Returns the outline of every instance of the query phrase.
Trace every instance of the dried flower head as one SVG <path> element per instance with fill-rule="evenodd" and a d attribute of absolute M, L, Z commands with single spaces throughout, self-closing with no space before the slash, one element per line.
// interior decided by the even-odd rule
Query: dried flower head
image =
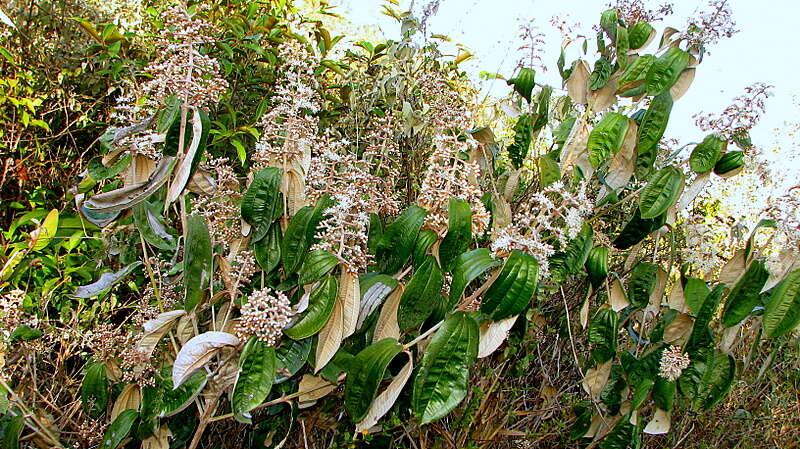
<path fill-rule="evenodd" d="M 717 132 L 729 139 L 747 134 L 759 121 L 765 110 L 765 102 L 772 94 L 770 90 L 774 87 L 763 83 L 756 83 L 745 88 L 745 93 L 734 98 L 733 103 L 718 114 L 699 114 L 694 116 L 696 125 L 702 130 L 708 132 Z"/>
<path fill-rule="evenodd" d="M 135 342 L 130 341 L 124 350 L 121 351 L 120 356 L 121 361 L 120 366 L 123 381 L 131 383 L 135 383 L 141 386 L 155 386 L 155 381 L 158 370 L 156 364 L 158 359 L 148 352 L 141 351 L 135 346 Z"/>
<path fill-rule="evenodd" d="M 688 354 L 683 353 L 680 346 L 672 345 L 663 351 L 659 366 L 659 371 L 658 375 L 663 378 L 673 381 L 677 380 L 680 376 L 683 370 L 689 366 L 690 360 Z"/>
<path fill-rule="evenodd" d="M 426 218 L 426 226 L 441 234 L 448 227 L 448 211 L 450 198 L 459 198 L 469 203 L 472 210 L 472 229 L 475 234 L 481 234 L 487 228 L 490 216 L 480 199 L 483 193 L 477 183 L 480 172 L 478 164 L 465 161 L 461 158 L 461 154 L 469 154 L 477 143 L 471 138 L 461 141 L 456 137 L 442 134 L 434 138 L 435 149 L 430 156 L 418 200 L 418 204 L 429 212 Z"/>
<path fill-rule="evenodd" d="M 535 257 L 539 263 L 540 276 L 545 277 L 549 274 L 549 257 L 555 253 L 554 243 L 562 248 L 580 232 L 584 219 L 592 211 L 592 204 L 586 197 L 586 184 L 579 185 L 573 194 L 560 182 L 556 182 L 537 193 L 515 213 L 513 223 L 499 230 L 491 247 L 495 255 L 504 257 L 514 250 L 524 251 Z"/>
<path fill-rule="evenodd" d="M 241 316 L 236 327 L 236 332 L 239 337 L 245 339 L 254 336 L 271 346 L 276 346 L 280 339 L 284 328 L 289 323 L 292 312 L 290 303 L 286 295 L 278 291 L 273 292 L 269 287 L 252 292 L 247 301 L 241 308 Z"/>

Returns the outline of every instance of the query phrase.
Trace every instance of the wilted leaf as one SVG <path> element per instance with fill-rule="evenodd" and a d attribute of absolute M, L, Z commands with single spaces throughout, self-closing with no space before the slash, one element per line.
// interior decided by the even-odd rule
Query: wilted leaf
<path fill-rule="evenodd" d="M 570 76 L 566 81 L 566 85 L 569 97 L 577 104 L 587 104 L 588 88 L 588 82 L 590 75 L 588 64 L 582 60 L 577 60 Z"/>
<path fill-rule="evenodd" d="M 141 392 L 140 387 L 136 384 L 127 384 L 117 398 L 113 406 L 111 414 L 111 421 L 115 420 L 124 410 L 139 410 L 141 399 Z"/>
<path fill-rule="evenodd" d="M 515 315 L 498 321 L 486 321 L 480 326 L 479 333 L 480 337 L 477 358 L 484 358 L 492 354 L 508 337 L 508 333 L 513 326 L 519 315 Z"/>
<path fill-rule="evenodd" d="M 643 431 L 644 433 L 652 435 L 659 435 L 668 433 L 670 428 L 671 423 L 670 414 L 662 409 L 657 408 L 652 419 L 645 427 Z"/>
<path fill-rule="evenodd" d="M 377 321 L 374 332 L 373 342 L 379 341 L 385 338 L 389 338 L 400 339 L 400 330 L 398 322 L 398 308 L 404 291 L 404 287 L 401 283 L 388 297 L 384 303 Z"/>
<path fill-rule="evenodd" d="M 137 261 L 116 272 L 107 272 L 102 274 L 98 280 L 91 284 L 79 287 L 78 287 L 73 295 L 76 298 L 86 299 L 107 294 L 111 289 L 115 285 L 123 279 L 134 270 L 143 264 L 141 261 Z"/>
<path fill-rule="evenodd" d="M 691 331 L 694 325 L 694 319 L 689 315 L 685 313 L 679 313 L 673 320 L 664 330 L 663 340 L 668 343 L 674 343 L 687 337 Z"/>
<path fill-rule="evenodd" d="M 615 278 L 609 285 L 609 304 L 611 308 L 614 312 L 618 312 L 626 308 L 630 304 L 625 293 L 624 288 L 621 281 Z"/>
<path fill-rule="evenodd" d="M 136 183 L 108 192 L 97 194 L 87 200 L 82 204 L 89 210 L 95 212 L 109 212 L 120 211 L 134 206 L 144 200 L 159 189 L 167 180 L 169 174 L 172 170 L 175 162 L 175 158 L 171 156 L 165 156 L 159 162 L 154 172 L 146 180 Z"/>
<path fill-rule="evenodd" d="M 239 344 L 239 339 L 234 335 L 223 332 L 210 331 L 199 335 L 189 340 L 180 350 L 175 359 L 172 370 L 173 389 L 177 389 L 187 378 L 197 370 L 203 367 L 216 353 L 220 349 L 226 346 L 235 346 Z"/>
<path fill-rule="evenodd" d="M 320 377 L 307 374 L 302 377 L 298 387 L 298 393 L 302 394 L 297 398 L 300 403 L 315 401 L 327 395 L 336 389 L 337 385 L 329 382 L 321 377 Z"/>
<path fill-rule="evenodd" d="M 593 400 L 597 400 L 608 381 L 611 371 L 613 361 L 608 361 L 586 371 L 582 384 L 583 388 L 590 396 Z"/>
<path fill-rule="evenodd" d="M 140 352 L 151 354 L 163 336 L 167 334 L 176 320 L 187 313 L 183 310 L 175 310 L 162 313 L 155 318 L 144 323 L 143 328 L 143 333 L 139 341 L 137 348 Z"/>

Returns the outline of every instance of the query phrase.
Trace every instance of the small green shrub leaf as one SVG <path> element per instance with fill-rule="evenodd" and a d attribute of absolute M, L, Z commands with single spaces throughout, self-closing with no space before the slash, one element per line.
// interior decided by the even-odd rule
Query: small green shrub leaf
<path fill-rule="evenodd" d="M 309 284 L 317 281 L 329 273 L 340 261 L 338 257 L 324 250 L 314 250 L 309 252 L 300 270 L 298 282 L 301 285 Z"/>
<path fill-rule="evenodd" d="M 192 214 L 187 217 L 187 227 L 185 241 L 184 278 L 184 285 L 185 295 L 184 308 L 187 312 L 191 312 L 198 305 L 210 283 L 212 276 L 212 247 L 210 235 L 205 219 L 198 215 Z"/>
<path fill-rule="evenodd" d="M 81 401 L 86 412 L 95 419 L 105 411 L 109 398 L 108 381 L 105 364 L 101 362 L 92 362 L 85 371 L 84 378 L 81 387 Z"/>
<path fill-rule="evenodd" d="M 727 146 L 727 140 L 713 134 L 706 137 L 700 144 L 696 145 L 691 154 L 689 161 L 691 169 L 696 173 L 700 174 L 710 172 L 715 166 L 723 153 L 725 153 Z"/>
<path fill-rule="evenodd" d="M 365 348 L 356 355 L 350 366 L 345 385 L 345 409 L 353 421 L 357 422 L 363 419 L 367 414 L 380 384 L 384 377 L 388 365 L 396 355 L 402 351 L 403 346 L 394 339 L 386 338 L 375 343 Z"/>
<path fill-rule="evenodd" d="M 633 307 L 643 309 L 648 304 L 656 283 L 656 274 L 659 267 L 655 264 L 647 262 L 641 262 L 634 267 L 628 281 L 628 299 Z"/>
<path fill-rule="evenodd" d="M 481 305 L 481 312 L 488 314 L 494 322 L 520 313 L 527 307 L 533 297 L 537 287 L 539 266 L 535 258 L 527 253 L 516 250 L 511 253 L 498 277 L 485 293 Z"/>
<path fill-rule="evenodd" d="M 302 208 L 295 213 L 288 225 L 282 240 L 281 257 L 286 274 L 295 273 L 301 266 L 305 259 L 311 247 L 316 241 L 315 235 L 317 227 L 324 216 L 324 212 L 331 204 L 331 198 L 327 195 L 320 198 L 315 206 L 307 206 Z"/>
<path fill-rule="evenodd" d="M 469 203 L 459 198 L 451 198 L 449 201 L 449 212 L 448 217 L 449 223 L 447 233 L 443 239 L 439 248 L 439 258 L 443 271 L 450 271 L 452 262 L 469 247 L 470 242 L 472 238 L 471 224 L 472 212 Z"/>
<path fill-rule="evenodd" d="M 595 315 L 589 325 L 588 330 L 588 339 L 590 344 L 593 345 L 591 352 L 592 359 L 600 365 L 612 359 L 615 355 L 617 344 L 618 322 L 618 314 L 609 308 L 601 308 Z"/>
<path fill-rule="evenodd" d="M 673 104 L 673 100 L 668 91 L 653 98 L 648 108 L 643 117 L 638 130 L 637 153 L 636 170 L 635 174 L 640 179 L 644 179 L 652 169 L 655 162 L 658 151 L 658 145 L 662 138 L 668 124 Z"/>
<path fill-rule="evenodd" d="M 406 262 L 414 249 L 416 239 L 423 224 L 426 213 L 425 209 L 414 205 L 403 211 L 394 222 L 387 226 L 376 249 L 376 258 L 381 273 L 393 274 L 400 270 Z"/>
<path fill-rule="evenodd" d="M 444 417 L 463 400 L 467 393 L 468 387 L 469 368 L 477 359 L 479 332 L 477 323 L 467 312 L 456 312 L 448 317 L 440 328 L 434 335 L 424 354 L 414 382 L 411 403 L 415 416 L 419 419 L 421 424 L 426 424 Z"/>
<path fill-rule="evenodd" d="M 251 422 L 249 412 L 266 400 L 270 392 L 275 378 L 276 368 L 276 362 L 275 349 L 256 337 L 251 337 L 241 352 L 239 365 L 240 369 L 233 391 L 231 402 L 233 412 L 236 419 L 241 422 Z"/>
<path fill-rule="evenodd" d="M 734 326 L 750 315 L 754 308 L 760 304 L 760 293 L 768 278 L 769 274 L 763 261 L 759 260 L 754 260 L 743 276 L 736 284 L 728 296 L 722 318 L 722 324 L 726 327 Z"/>
<path fill-rule="evenodd" d="M 101 442 L 100 447 L 102 449 L 117 449 L 130 432 L 134 423 L 139 418 L 139 412 L 130 409 L 122 412 L 117 417 L 111 424 L 106 431 Z"/>
<path fill-rule="evenodd" d="M 280 182 L 283 175 L 283 170 L 273 167 L 269 167 L 256 172 L 250 185 L 244 194 L 241 201 L 241 217 L 252 226 L 251 239 L 257 241 L 264 237 L 272 223 L 280 214 L 282 210 L 280 188 Z"/>
<path fill-rule="evenodd" d="M 662 169 L 655 173 L 641 193 L 639 199 L 639 208 L 642 218 L 647 219 L 651 219 L 659 216 L 665 213 L 677 200 L 684 186 L 684 178 L 682 172 L 676 168 L 670 166 Z"/>
<path fill-rule="evenodd" d="M 492 256 L 488 249 L 484 248 L 480 248 L 461 254 L 453 263 L 452 277 L 453 277 L 450 287 L 450 296 L 448 304 L 449 308 L 453 307 L 457 304 L 469 283 L 489 269 L 499 266 L 502 262 Z"/>
<path fill-rule="evenodd" d="M 621 114 L 612 112 L 606 114 L 590 133 L 588 141 L 589 160 L 594 167 L 599 167 L 609 159 L 612 155 L 617 153 L 621 147 L 628 129 L 629 123 L 629 118 Z"/>
<path fill-rule="evenodd" d="M 309 305 L 303 315 L 291 328 L 285 329 L 284 333 L 292 339 L 299 340 L 315 335 L 324 327 L 333 311 L 339 289 L 337 279 L 333 276 L 326 276 L 311 293 L 309 299 Z"/>
<path fill-rule="evenodd" d="M 433 256 L 427 256 L 425 261 L 414 273 L 403 292 L 400 301 L 397 316 L 400 330 L 405 331 L 417 327 L 428 318 L 437 302 L 443 283 L 443 274 Z"/>
<path fill-rule="evenodd" d="M 793 330 L 800 322 L 800 269 L 788 274 L 774 289 L 767 304 L 763 319 L 763 326 L 766 336 L 772 338 L 781 336 Z"/>

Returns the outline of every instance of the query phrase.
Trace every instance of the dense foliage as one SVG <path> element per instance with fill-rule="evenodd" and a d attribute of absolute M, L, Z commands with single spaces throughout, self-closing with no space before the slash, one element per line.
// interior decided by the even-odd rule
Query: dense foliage
<path fill-rule="evenodd" d="M 707 183 L 732 178 L 752 162 L 747 123 L 718 121 L 707 126 L 715 132 L 677 148 L 663 138 L 674 102 L 687 94 L 708 45 L 725 34 L 711 18 L 683 29 L 655 30 L 653 18 L 622 8 L 603 12 L 594 42 L 584 39 L 580 58 L 568 65 L 566 44 L 557 63 L 563 86 L 538 84 L 536 67 L 523 65 L 507 80 L 506 119 L 491 120 L 459 65 L 467 56 L 444 57 L 411 14 L 385 7 L 402 28 L 398 41 L 360 42 L 344 50 L 320 17 L 335 16 L 324 6 L 306 16 L 286 2 L 232 3 L 142 9 L 138 32 L 81 19 L 73 21 L 93 42 L 87 49 L 104 70 L 91 76 L 113 88 L 113 96 L 96 95 L 109 126 L 88 146 L 93 154 L 68 194 L 75 207 L 38 207 L 15 218 L 3 235 L 0 373 L 3 448 L 31 444 L 41 447 L 278 447 L 307 438 L 306 417 L 329 416 L 336 444 L 377 443 L 382 435 L 405 448 L 428 429 L 447 421 L 461 442 L 456 416 L 470 418 L 481 360 L 497 361 L 499 349 L 511 337 L 523 357 L 544 358 L 526 350 L 525 335 L 554 335 L 570 349 L 562 364 L 579 373 L 570 402 L 570 430 L 559 435 L 557 444 L 609 448 L 641 447 L 644 436 L 669 433 L 676 410 L 689 420 L 719 406 L 761 346 L 777 350 L 800 325 L 800 279 L 797 198 L 788 194 L 751 232 L 729 245 L 725 266 L 704 265 L 687 227 L 705 205 L 696 200 Z M 42 102 L 13 54 L 3 48 L 9 71 L 2 105 L 8 132 L 19 142 L 29 127 L 52 128 L 35 113 Z M 64 381 L 40 393 L 45 374 Z M 498 141 L 499 128 L 510 128 L 510 142 Z M 464 445 L 435 438 L 432 446 Z M 28 150 L 16 144 L 16 161 Z"/>

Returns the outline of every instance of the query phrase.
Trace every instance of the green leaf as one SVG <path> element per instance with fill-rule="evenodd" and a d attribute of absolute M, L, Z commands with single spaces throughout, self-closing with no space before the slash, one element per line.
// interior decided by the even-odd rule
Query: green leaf
<path fill-rule="evenodd" d="M 768 278 L 769 274 L 763 261 L 755 259 L 742 277 L 736 284 L 728 296 L 722 318 L 722 324 L 726 327 L 730 327 L 737 324 L 747 317 L 760 302 L 760 293 Z"/>
<path fill-rule="evenodd" d="M 613 243 L 614 247 L 621 250 L 627 250 L 640 242 L 652 232 L 662 227 L 666 222 L 666 214 L 660 216 L 652 219 L 642 219 L 638 207 L 634 211 L 634 215 L 615 239 Z"/>
<path fill-rule="evenodd" d="M 146 416 L 152 415 L 161 418 L 176 415 L 194 403 L 194 399 L 199 395 L 207 383 L 208 379 L 205 370 L 198 370 L 176 388 L 173 388 L 173 384 L 170 376 L 166 377 L 165 381 L 161 382 L 157 394 L 160 398 L 155 401 L 153 411 L 146 415 L 144 406 L 140 415 L 144 421 Z"/>
<path fill-rule="evenodd" d="M 772 338 L 781 336 L 793 330 L 800 322 L 800 268 L 788 274 L 774 289 L 767 304 L 763 319 L 763 326 L 766 336 Z"/>
<path fill-rule="evenodd" d="M 345 408 L 351 419 L 355 422 L 361 421 L 367 414 L 380 384 L 384 377 L 387 367 L 394 357 L 404 349 L 394 338 L 385 338 L 365 348 L 356 355 L 350 366 L 345 385 Z"/>
<path fill-rule="evenodd" d="M 244 194 L 241 201 L 241 214 L 243 219 L 252 225 L 251 240 L 257 241 L 264 237 L 272 224 L 280 215 L 282 211 L 280 188 L 280 182 L 282 178 L 283 172 L 280 168 L 268 167 L 257 172 L 247 190 Z"/>
<path fill-rule="evenodd" d="M 27 325 L 20 325 L 13 330 L 8 337 L 9 342 L 22 341 L 27 341 L 34 340 L 42 336 L 44 334 L 41 330 L 33 328 Z"/>
<path fill-rule="evenodd" d="M 456 312 L 448 317 L 440 328 L 434 335 L 424 354 L 414 382 L 411 403 L 415 415 L 423 425 L 444 417 L 464 399 L 468 390 L 469 367 L 477 360 L 479 334 L 477 322 L 466 312 Z"/>
<path fill-rule="evenodd" d="M 609 249 L 603 246 L 599 246 L 591 249 L 586 260 L 585 266 L 588 276 L 593 288 L 597 290 L 607 278 L 608 274 L 608 263 Z"/>
<path fill-rule="evenodd" d="M 512 144 L 508 146 L 507 150 L 510 161 L 511 160 L 513 167 L 518 169 L 522 166 L 523 162 L 528 155 L 531 142 L 533 138 L 534 128 L 533 117 L 527 113 L 519 116 L 514 127 L 514 136 Z"/>
<path fill-rule="evenodd" d="M 620 419 L 611 431 L 600 443 L 600 449 L 615 449 L 638 448 L 641 443 L 641 430 L 636 426 L 630 423 L 632 414 L 628 413 Z"/>
<path fill-rule="evenodd" d="M 590 344 L 593 345 L 591 352 L 592 359 L 600 365 L 612 359 L 616 353 L 618 326 L 618 314 L 609 308 L 601 308 L 595 315 L 589 325 L 588 330 L 588 339 Z"/>
<path fill-rule="evenodd" d="M 744 151 L 728 151 L 720 157 L 713 169 L 714 173 L 721 176 L 726 177 L 732 176 L 738 172 L 737 170 L 742 168 L 744 165 Z"/>
<path fill-rule="evenodd" d="M 168 132 L 175 122 L 180 117 L 181 101 L 177 96 L 173 95 L 166 100 L 166 107 L 159 112 L 156 125 L 156 130 L 160 135 Z"/>
<path fill-rule="evenodd" d="M 417 236 L 424 222 L 426 210 L 418 206 L 412 205 L 402 212 L 394 222 L 387 226 L 381 239 L 376 248 L 376 257 L 380 272 L 388 274 L 394 274 L 401 270 L 411 255 L 414 248 Z"/>
<path fill-rule="evenodd" d="M 185 241 L 184 270 L 184 288 L 185 292 L 184 309 L 191 313 L 201 300 L 212 278 L 212 250 L 210 234 L 205 219 L 201 216 L 191 213 L 187 218 L 187 227 Z"/>
<path fill-rule="evenodd" d="M 617 33 L 619 19 L 617 11 L 614 9 L 608 9 L 601 13 L 600 26 L 607 34 L 612 41 L 616 38 L 616 31 Z"/>
<path fill-rule="evenodd" d="M 250 423 L 250 411 L 265 401 L 270 392 L 275 379 L 276 367 L 276 360 L 275 349 L 256 337 L 251 337 L 243 349 L 240 358 L 240 370 L 233 391 L 231 402 L 232 410 L 237 421 Z"/>
<path fill-rule="evenodd" d="M 89 161 L 87 168 L 89 175 L 96 181 L 104 180 L 112 178 L 122 172 L 126 168 L 128 167 L 132 159 L 131 153 L 126 153 L 121 156 L 109 167 L 102 164 L 102 157 L 98 156 Z"/>
<path fill-rule="evenodd" d="M 607 83 L 613 71 L 613 68 L 610 62 L 606 58 L 601 58 L 596 61 L 593 70 L 589 78 L 589 89 L 593 91 L 604 87 Z"/>
<path fill-rule="evenodd" d="M 670 166 L 662 169 L 655 173 L 642 191 L 639 198 L 639 208 L 642 218 L 647 219 L 655 218 L 665 213 L 677 200 L 684 187 L 684 177 L 682 172 L 674 167 Z"/>
<path fill-rule="evenodd" d="M 138 267 L 142 265 L 142 261 L 137 261 L 116 272 L 108 272 L 101 274 L 100 278 L 93 283 L 83 286 L 78 287 L 73 295 L 74 298 L 86 299 L 98 296 L 102 297 L 109 292 L 111 288 L 127 276 Z"/>
<path fill-rule="evenodd" d="M 682 373 L 677 382 L 682 394 L 690 398 L 693 407 L 698 410 L 708 411 L 715 406 L 729 391 L 735 375 L 735 361 L 728 355 L 714 351 L 713 348 L 704 348 L 689 353 L 691 363 Z"/>
<path fill-rule="evenodd" d="M 708 294 L 695 318 L 695 323 L 686 346 L 686 351 L 690 353 L 698 348 L 713 345 L 714 342 L 709 325 L 716 313 L 725 289 L 724 284 L 719 284 Z"/>
<path fill-rule="evenodd" d="M 507 81 L 507 84 L 513 86 L 514 90 L 529 102 L 531 101 L 531 97 L 532 91 L 535 85 L 535 77 L 536 73 L 535 70 L 528 68 L 521 68 L 515 77 Z"/>
<path fill-rule="evenodd" d="M 459 301 L 469 283 L 489 269 L 501 265 L 501 261 L 493 257 L 487 248 L 480 248 L 462 254 L 453 262 L 452 279 L 450 287 L 450 295 L 448 305 L 448 309 L 452 309 Z"/>
<path fill-rule="evenodd" d="M 683 286 L 685 301 L 690 311 L 695 314 L 699 313 L 703 303 L 711 291 L 706 282 L 701 279 L 695 278 L 687 278 L 684 287 Z"/>
<path fill-rule="evenodd" d="M 655 29 L 650 24 L 645 21 L 639 21 L 630 28 L 629 33 L 629 39 L 630 49 L 638 49 L 647 45 L 656 34 Z"/>
<path fill-rule="evenodd" d="M 437 241 L 439 237 L 437 233 L 430 229 L 421 230 L 417 236 L 414 248 L 412 260 L 414 266 L 418 266 L 424 262 L 426 254 L 431 246 Z"/>
<path fill-rule="evenodd" d="M 666 411 L 671 411 L 673 407 L 674 399 L 677 387 L 677 382 L 669 380 L 660 376 L 656 376 L 652 394 L 656 407 Z"/>
<path fill-rule="evenodd" d="M 58 229 L 59 217 L 59 211 L 53 208 L 45 217 L 40 224 L 31 234 L 31 251 L 36 252 L 45 248 L 56 234 Z"/>
<path fill-rule="evenodd" d="M 283 339 L 281 345 L 276 351 L 276 362 L 277 372 L 282 375 L 275 382 L 281 382 L 286 380 L 300 371 L 307 361 L 311 351 L 312 345 L 312 339 L 308 338 L 303 340 Z"/>
<path fill-rule="evenodd" d="M 310 284 L 320 279 L 329 273 L 339 262 L 338 257 L 324 250 L 314 250 L 309 252 L 300 270 L 298 284 L 303 285 Z"/>
<path fill-rule="evenodd" d="M 630 47 L 628 29 L 621 25 L 617 27 L 615 42 L 616 52 L 616 61 L 618 66 L 623 69 L 627 66 L 628 61 L 627 54 Z"/>
<path fill-rule="evenodd" d="M 625 69 L 618 79 L 618 88 L 617 93 L 626 96 L 631 96 L 626 94 L 630 90 L 644 85 L 646 76 L 657 57 L 647 54 L 635 58 Z"/>
<path fill-rule="evenodd" d="M 137 230 L 142 236 L 146 242 L 162 250 L 169 251 L 175 251 L 177 243 L 174 237 L 167 232 L 162 218 L 154 213 L 153 209 L 149 203 L 145 201 L 133 207 L 133 216 L 135 225 Z"/>
<path fill-rule="evenodd" d="M 591 132 L 588 139 L 589 160 L 594 167 L 598 167 L 607 161 L 610 157 L 618 152 L 622 145 L 629 126 L 629 118 L 621 114 L 613 113 L 607 113 Z"/>
<path fill-rule="evenodd" d="M 551 257 L 550 262 L 552 272 L 562 278 L 578 273 L 584 265 L 592 248 L 593 240 L 593 228 L 585 223 L 576 237 L 569 242 L 564 250 L 557 253 Z"/>
<path fill-rule="evenodd" d="M 711 171 L 719 160 L 721 156 L 727 149 L 727 141 L 719 136 L 713 134 L 708 136 L 692 150 L 689 161 L 691 169 L 696 173 L 701 174 Z"/>
<path fill-rule="evenodd" d="M 9 419 L 5 424 L 4 428 L 2 428 L 2 447 L 5 449 L 19 449 L 19 439 L 24 429 L 25 421 L 25 417 L 21 414 Z M 2 14 L 1 10 L 0 14 Z"/>
<path fill-rule="evenodd" d="M 130 409 L 122 412 L 117 417 L 111 424 L 106 431 L 100 445 L 101 449 L 117 449 L 130 432 L 133 425 L 139 416 L 139 412 Z"/>
<path fill-rule="evenodd" d="M 255 257 L 259 265 L 265 273 L 270 273 L 277 267 L 281 260 L 282 242 L 283 241 L 281 228 L 279 224 L 273 224 L 268 231 L 265 237 L 256 242 L 252 243 Z"/>
<path fill-rule="evenodd" d="M 658 145 L 662 138 L 666 129 L 673 104 L 672 98 L 668 91 L 653 98 L 643 118 L 638 131 L 637 149 L 636 176 L 640 179 L 644 179 L 652 169 L 655 162 L 658 151 Z"/>
<path fill-rule="evenodd" d="M 494 322 L 520 313 L 528 306 L 537 288 L 539 266 L 535 258 L 531 255 L 515 249 L 506 261 L 504 266 L 498 277 L 485 293 L 481 305 L 481 312 L 488 314 Z"/>
<path fill-rule="evenodd" d="M 450 198 L 448 219 L 449 221 L 448 230 L 439 247 L 439 259 L 442 265 L 443 271 L 450 271 L 452 263 L 458 256 L 468 249 L 470 243 L 472 238 L 471 225 L 472 212 L 469 203 L 459 198 Z"/>
<path fill-rule="evenodd" d="M 560 180 L 561 180 L 561 169 L 559 163 L 557 162 L 555 152 L 551 152 L 546 154 L 538 159 L 538 165 L 540 177 L 540 184 L 542 187 L 546 187 Z"/>
<path fill-rule="evenodd" d="M 331 199 L 327 195 L 320 198 L 314 207 L 308 206 L 301 208 L 292 218 L 284 234 L 281 252 L 281 258 L 287 275 L 295 272 L 300 268 L 310 248 L 317 240 L 315 236 L 317 227 L 324 217 L 324 211 L 331 205 Z"/>
<path fill-rule="evenodd" d="M 633 307 L 641 309 L 645 307 L 649 302 L 650 298 L 655 287 L 656 275 L 658 269 L 658 265 L 646 262 L 641 262 L 634 267 L 628 281 L 628 299 Z"/>
<path fill-rule="evenodd" d="M 443 274 L 434 257 L 429 255 L 420 267 L 416 269 L 408 284 L 404 290 L 400 300 L 397 314 L 398 322 L 401 331 L 405 331 L 416 327 L 422 324 L 432 312 L 437 302 L 443 282 Z"/>
<path fill-rule="evenodd" d="M 690 60 L 690 55 L 686 52 L 677 47 L 670 46 L 666 52 L 656 59 L 647 74 L 645 84 L 648 95 L 658 95 L 668 91 L 675 83 L 683 70 L 687 68 Z"/>
<path fill-rule="evenodd" d="M 303 339 L 316 334 L 324 327 L 331 315 L 335 304 L 339 288 L 338 282 L 334 276 L 326 276 L 312 292 L 309 298 L 309 305 L 303 315 L 291 328 L 285 329 L 284 333 L 291 338 L 297 340 Z"/>
<path fill-rule="evenodd" d="M 81 401 L 85 410 L 91 417 L 96 418 L 105 411 L 109 398 L 108 382 L 105 364 L 101 362 L 93 362 L 86 368 L 81 388 Z"/>

